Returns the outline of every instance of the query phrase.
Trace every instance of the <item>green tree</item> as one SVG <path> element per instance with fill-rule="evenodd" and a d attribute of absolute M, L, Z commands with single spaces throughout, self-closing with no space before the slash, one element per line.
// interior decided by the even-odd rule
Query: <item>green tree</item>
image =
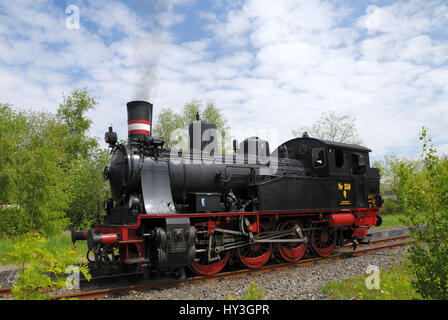
<path fill-rule="evenodd" d="M 26 137 L 25 133 L 26 125 L 26 117 L 24 113 L 16 111 L 11 105 L 5 104 L 0 104 L 0 235 L 14 235 L 29 231 L 29 218 L 25 209 L 17 204 L 19 198 L 16 183 L 19 179 L 20 173 L 17 166 L 17 160 L 18 153 L 23 146 Z"/>
<path fill-rule="evenodd" d="M 86 113 L 96 107 L 97 103 L 94 97 L 90 96 L 86 88 L 82 89 L 75 89 L 68 95 L 63 94 L 63 101 L 59 106 L 57 113 L 58 118 L 66 127 L 69 133 L 64 137 L 66 148 L 66 152 L 69 161 L 81 157 L 87 157 L 92 149 L 96 148 L 98 144 L 96 140 L 87 136 L 87 133 L 90 128 L 92 121 L 86 117 Z"/>
<path fill-rule="evenodd" d="M 183 128 L 184 121 L 180 115 L 176 113 L 172 110 L 168 108 L 164 108 L 159 115 L 157 125 L 155 126 L 153 134 L 156 136 L 163 137 L 165 141 L 165 147 L 171 147 L 173 143 L 171 140 L 171 134 L 175 129 L 179 128 Z"/>
<path fill-rule="evenodd" d="M 423 150 L 419 160 L 422 164 L 422 171 L 418 173 L 409 173 L 410 184 L 404 197 L 405 208 L 409 215 L 411 234 L 417 241 L 410 248 L 411 269 L 416 278 L 413 284 L 417 292 L 425 298 L 440 299 L 448 299 L 448 163 L 446 158 L 439 157 L 428 136 L 426 128 L 423 128 L 419 138 L 423 144 Z"/>
<path fill-rule="evenodd" d="M 82 90 L 75 89 L 69 96 L 64 95 L 63 100 L 56 114 L 40 112 L 21 111 L 9 105 L 0 105 L 0 234 L 14 234 L 35 230 L 48 236 L 59 232 L 70 225 L 86 226 L 93 222 L 97 215 L 99 202 L 101 207 L 108 190 L 102 178 L 103 169 L 108 160 L 108 152 L 99 148 L 96 140 L 86 136 L 92 122 L 86 118 L 87 111 L 93 109 L 97 103 L 88 93 L 86 89 Z"/>
<path fill-rule="evenodd" d="M 104 149 L 98 148 L 92 152 L 92 157 L 79 158 L 71 161 L 69 170 L 70 174 L 69 178 L 70 182 L 67 190 L 67 194 L 69 198 L 69 202 L 67 210 L 67 214 L 73 227 L 81 229 L 91 228 L 89 226 L 97 221 L 98 215 L 104 215 L 103 202 L 105 198 L 110 197 L 109 184 L 104 181 L 102 173 L 104 168 L 110 160 L 109 151 Z"/>
<path fill-rule="evenodd" d="M 65 210 L 67 206 L 67 196 L 65 192 L 67 180 L 66 173 L 61 164 L 66 160 L 65 145 L 61 137 L 66 134 L 66 128 L 58 123 L 53 114 L 30 112 L 27 116 L 26 127 L 23 145 L 17 144 L 14 181 L 16 195 L 12 199 L 12 203 L 23 206 L 29 217 L 29 225 L 32 230 L 38 230 L 47 235 L 55 234 L 67 226 L 68 221 L 65 217 Z"/>
<path fill-rule="evenodd" d="M 15 169 L 16 167 L 15 158 L 18 152 L 18 150 L 24 143 L 26 138 L 26 117 L 24 113 L 15 111 L 11 105 L 5 104 L 0 104 L 0 205 L 5 204 L 12 203 L 12 198 L 16 193 L 14 181 L 14 177 L 17 172 Z"/>
<path fill-rule="evenodd" d="M 396 214 L 404 213 L 406 208 L 406 203 L 414 203 L 420 201 L 419 196 L 411 191 L 416 181 L 422 183 L 425 179 L 425 177 L 421 160 L 417 159 L 412 159 L 400 158 L 393 154 L 391 155 L 386 155 L 382 160 L 374 162 L 374 166 L 380 170 L 381 178 L 381 191 L 387 194 L 383 208 L 382 213 L 385 214 L 391 213 Z"/>
<path fill-rule="evenodd" d="M 86 88 L 83 89 L 75 89 L 68 95 L 63 94 L 63 101 L 60 105 L 57 111 L 57 116 L 60 121 L 67 129 L 68 134 L 62 137 L 66 146 L 65 152 L 67 156 L 67 160 L 65 164 L 68 182 L 66 192 L 68 199 L 68 203 L 66 211 L 71 226 L 78 228 L 88 228 L 92 223 L 96 222 L 98 214 L 103 214 L 103 201 L 108 195 L 108 185 L 104 183 L 102 172 L 109 159 L 109 151 L 100 148 L 97 141 L 87 135 L 93 121 L 87 118 L 87 112 L 94 109 L 98 104 L 94 97 L 91 96 Z"/>
<path fill-rule="evenodd" d="M 183 128 L 187 128 L 189 124 L 196 120 L 196 114 L 199 114 L 201 120 L 211 121 L 216 124 L 218 131 L 221 136 L 224 136 L 228 130 L 227 124 L 227 120 L 220 109 L 216 105 L 214 102 L 209 102 L 205 105 L 200 99 L 194 99 L 187 103 L 186 103 L 183 109 L 179 114 L 168 108 L 163 109 L 159 115 L 157 125 L 154 127 L 153 132 L 155 136 L 159 136 L 165 139 L 166 143 L 166 147 L 172 147 L 174 141 L 171 141 L 171 133 L 176 129 Z"/>
<path fill-rule="evenodd" d="M 65 161 L 64 145 L 60 138 L 66 134 L 66 128 L 60 124 L 52 114 L 41 112 L 27 112 L 15 110 L 10 106 L 3 105 L 0 111 L 2 111 L 0 145 L 2 149 L 0 153 L 1 160 L 0 175 L 3 182 L 0 188 L 1 202 L 13 206 L 4 209 L 8 212 L 0 218 L 0 224 L 6 225 L 11 228 L 0 227 L 4 232 L 11 233 L 19 230 L 16 224 L 14 228 L 13 220 L 22 223 L 26 221 L 27 230 L 21 226 L 19 231 L 39 230 L 46 234 L 54 233 L 66 226 L 65 211 L 67 200 L 64 191 L 66 175 L 60 164 Z"/>
<path fill-rule="evenodd" d="M 301 137 L 304 132 L 307 132 L 310 137 L 318 138 L 319 139 L 352 144 L 361 144 L 362 141 L 359 136 L 355 123 L 356 119 L 352 118 L 348 115 L 337 115 L 334 111 L 330 111 L 327 113 L 322 113 L 320 119 L 310 127 L 306 126 L 301 127 L 297 130 L 292 130 L 293 135 Z"/>
<path fill-rule="evenodd" d="M 203 119 L 201 110 L 203 107 L 203 103 L 201 100 L 197 99 L 192 99 L 191 101 L 185 104 L 183 109 L 182 111 L 182 115 L 183 127 L 187 127 L 188 125 L 194 121 L 196 121 L 196 114 L 200 113 L 199 114 L 202 120 L 208 120 L 204 118 Z"/>

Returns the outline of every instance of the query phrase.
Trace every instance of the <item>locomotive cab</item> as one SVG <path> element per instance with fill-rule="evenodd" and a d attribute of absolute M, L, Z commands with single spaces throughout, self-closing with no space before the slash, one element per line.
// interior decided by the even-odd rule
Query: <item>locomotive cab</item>
<path fill-rule="evenodd" d="M 301 208 L 308 209 L 349 208 L 356 208 L 381 206 L 382 200 L 379 191 L 379 170 L 375 168 L 370 168 L 369 154 L 371 150 L 362 146 L 317 139 L 306 136 L 293 139 L 283 144 L 278 150 L 287 149 L 288 159 L 297 160 L 313 170 L 308 170 L 308 176 L 318 178 L 320 180 L 313 180 L 303 177 L 289 177 L 287 182 L 276 181 L 277 185 L 284 184 L 285 188 L 296 190 L 290 198 L 277 201 L 289 209 Z M 308 193 L 314 194 L 309 198 Z M 268 185 L 262 188 L 269 189 Z"/>
<path fill-rule="evenodd" d="M 289 158 L 303 161 L 313 168 L 313 175 L 318 176 L 345 175 L 362 175 L 366 174 L 370 166 L 369 157 L 371 150 L 362 146 L 317 139 L 306 136 L 305 137 L 293 139 L 287 142 L 283 145 L 287 148 Z"/>

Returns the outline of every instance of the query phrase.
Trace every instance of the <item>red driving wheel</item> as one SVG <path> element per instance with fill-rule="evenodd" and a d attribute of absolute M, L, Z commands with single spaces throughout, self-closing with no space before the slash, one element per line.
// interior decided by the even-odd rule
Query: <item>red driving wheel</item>
<path fill-rule="evenodd" d="M 255 243 L 255 244 L 237 249 L 238 256 L 242 264 L 245 266 L 253 269 L 262 267 L 269 259 L 272 251 L 272 243 L 266 244 Z"/>
<path fill-rule="evenodd" d="M 276 246 L 277 251 L 282 259 L 287 262 L 296 262 L 302 258 L 305 253 L 307 248 L 306 243 L 302 242 L 278 242 Z M 293 228 L 297 225 L 300 226 L 300 223 L 296 220 L 291 220 L 280 224 L 277 230 L 289 230 Z M 295 234 L 294 235 L 290 235 L 283 238 L 284 239 L 299 239 L 299 235 Z"/>
<path fill-rule="evenodd" d="M 191 265 L 191 268 L 196 272 L 201 275 L 213 275 L 221 271 L 227 263 L 228 259 L 229 259 L 230 253 L 228 250 L 223 257 L 223 258 L 216 262 L 211 263 L 207 263 L 207 258 L 203 259 L 205 261 L 200 261 L 199 263 L 195 263 Z"/>
<path fill-rule="evenodd" d="M 270 258 L 272 251 L 272 243 L 255 243 L 248 246 L 237 248 L 237 254 L 241 263 L 245 266 L 253 269 L 262 267 Z M 266 229 L 262 224 L 260 227 L 261 231 Z"/>
<path fill-rule="evenodd" d="M 314 251 L 320 256 L 325 257 L 330 255 L 332 251 L 336 248 L 337 236 L 336 231 L 332 231 L 328 226 L 323 226 L 322 228 L 316 229 L 312 231 L 311 236 L 311 244 Z"/>

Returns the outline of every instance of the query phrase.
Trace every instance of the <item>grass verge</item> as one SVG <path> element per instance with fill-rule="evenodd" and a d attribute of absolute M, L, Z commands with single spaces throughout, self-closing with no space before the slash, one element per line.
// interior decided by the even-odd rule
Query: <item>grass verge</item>
<path fill-rule="evenodd" d="M 320 288 L 321 292 L 328 295 L 329 299 L 356 300 L 414 300 L 423 298 L 413 289 L 411 281 L 413 277 L 409 270 L 407 262 L 402 262 L 400 266 L 394 266 L 390 269 L 380 268 L 376 278 L 373 273 L 366 274 L 359 276 L 353 276 L 347 279 L 340 281 L 333 281 L 327 282 L 324 286 Z"/>
<path fill-rule="evenodd" d="M 381 215 L 382 221 L 382 222 L 381 226 L 377 227 L 371 227 L 374 228 L 384 228 L 402 225 L 407 226 L 406 217 L 404 214 L 388 214 L 386 215 Z"/>

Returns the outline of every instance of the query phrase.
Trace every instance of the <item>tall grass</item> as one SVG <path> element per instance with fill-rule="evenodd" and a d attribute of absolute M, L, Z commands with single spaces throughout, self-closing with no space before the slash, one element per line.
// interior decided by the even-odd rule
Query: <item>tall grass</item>
<path fill-rule="evenodd" d="M 405 219 L 405 215 L 403 214 L 389 214 L 385 215 L 381 215 L 382 221 L 382 225 L 378 227 L 372 227 L 375 228 L 384 228 L 401 225 L 407 225 L 407 223 Z"/>
<path fill-rule="evenodd" d="M 68 248 L 72 246 L 71 236 L 70 232 L 64 232 L 64 233 L 56 235 L 50 238 L 47 244 L 47 249 L 51 252 L 53 253 L 63 248 Z M 77 241 L 76 243 L 76 247 L 80 253 L 84 253 L 84 255 L 86 254 L 87 250 L 87 241 Z"/>
<path fill-rule="evenodd" d="M 414 300 L 423 298 L 414 290 L 412 283 L 413 277 L 409 269 L 409 263 L 406 261 L 399 266 L 395 265 L 390 269 L 381 268 L 379 275 L 379 285 L 378 289 L 367 287 L 366 282 L 368 275 L 353 276 L 345 280 L 327 282 L 320 290 L 324 293 L 328 295 L 330 299 L 363 300 Z"/>
<path fill-rule="evenodd" d="M 48 241 L 46 245 L 46 249 L 52 253 L 55 253 L 61 249 L 70 248 L 72 245 L 70 232 L 66 231 L 62 233 L 51 237 Z M 15 240 L 10 238 L 6 238 L 4 239 L 0 239 L 0 258 L 6 253 L 12 251 Z M 80 257 L 85 257 L 87 250 L 87 241 L 76 241 L 76 247 L 80 254 Z"/>
<path fill-rule="evenodd" d="M 1 239 L 0 242 L 0 258 L 3 257 L 4 254 L 13 250 L 13 246 L 14 242 L 12 239 Z"/>

